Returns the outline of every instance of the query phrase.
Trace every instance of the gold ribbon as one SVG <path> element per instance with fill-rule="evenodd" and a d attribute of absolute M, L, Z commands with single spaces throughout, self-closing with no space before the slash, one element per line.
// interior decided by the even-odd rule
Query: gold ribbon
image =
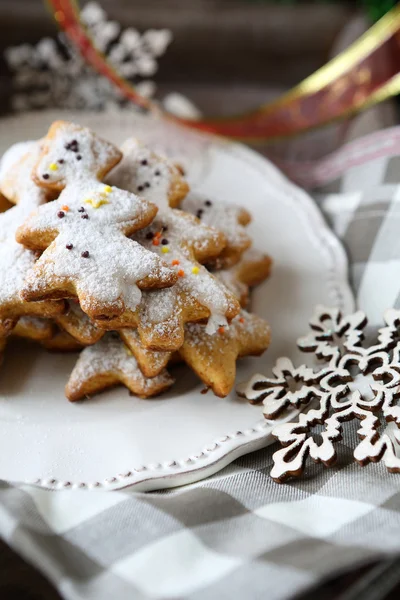
<path fill-rule="evenodd" d="M 97 49 L 81 22 L 79 7 L 75 0 L 48 0 L 57 22 L 88 63 L 97 71 L 106 77 L 131 101 L 142 108 L 162 115 L 168 119 L 204 131 L 246 141 L 264 142 L 273 139 L 291 136 L 348 116 L 400 93 L 400 5 L 394 7 L 351 46 L 277 100 L 260 106 L 254 110 L 236 115 L 218 118 L 206 118 L 194 121 L 179 118 L 164 111 L 152 101 L 141 96 L 130 82 L 122 78 Z"/>

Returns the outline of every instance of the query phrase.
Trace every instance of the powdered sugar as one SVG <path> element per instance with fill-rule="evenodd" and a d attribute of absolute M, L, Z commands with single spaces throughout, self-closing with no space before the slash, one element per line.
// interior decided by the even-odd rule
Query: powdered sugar
<path fill-rule="evenodd" d="M 251 314 L 244 310 L 241 311 L 231 322 L 229 327 L 210 336 L 206 330 L 206 327 L 200 323 L 190 323 L 185 326 L 185 345 L 196 347 L 204 346 L 211 352 L 214 348 L 216 342 L 223 340 L 227 342 L 236 340 L 240 340 L 244 333 L 254 336 L 260 327 L 261 319 L 255 315 Z M 269 331 L 268 325 L 263 321 L 263 326 Z M 210 361 L 212 361 L 212 356 L 210 353 Z"/>
<path fill-rule="evenodd" d="M 181 299 L 187 295 L 190 301 L 194 299 L 211 312 L 208 328 L 209 333 L 216 331 L 220 325 L 227 325 L 226 316 L 229 306 L 225 287 L 196 261 L 214 257 L 222 250 L 224 241 L 219 231 L 206 226 L 182 212 L 170 208 L 168 195 L 172 179 L 177 170 L 164 159 L 157 156 L 136 140 L 127 140 L 123 146 L 124 159 L 113 172 L 110 181 L 144 195 L 148 199 L 157 204 L 159 211 L 157 216 L 149 227 L 137 233 L 134 238 L 145 247 L 166 260 L 171 267 L 175 269 L 178 275 L 178 282 L 169 290 L 163 290 L 146 294 L 141 312 L 144 319 L 160 326 L 173 317 L 178 318 L 181 311 Z"/>
<path fill-rule="evenodd" d="M 0 163 L 0 189 L 1 189 L 3 181 L 7 178 L 9 171 L 27 154 L 34 150 L 37 144 L 37 141 L 27 141 L 14 144 L 7 150 L 1 158 Z"/>
<path fill-rule="evenodd" d="M 183 209 L 201 219 L 205 224 L 213 226 L 223 232 L 226 237 L 229 246 L 238 247 L 245 246 L 250 244 L 250 239 L 245 229 L 241 223 L 243 222 L 247 223 L 250 218 L 244 209 L 234 204 L 224 202 L 209 198 L 200 194 L 191 192 L 184 200 L 182 204 Z"/>
<path fill-rule="evenodd" d="M 18 205 L 4 213 L 0 214 L 0 309 L 5 319 L 10 309 L 21 303 L 19 292 L 23 286 L 27 272 L 33 267 L 36 259 L 35 253 L 26 249 L 15 241 L 15 231 L 33 207 L 36 207 L 44 203 L 46 199 L 44 191 L 34 185 L 30 176 L 33 167 L 39 156 L 39 142 L 31 142 L 27 144 L 18 144 L 10 149 L 2 162 L 3 171 L 0 185 L 5 194 L 12 186 L 12 193 L 13 199 L 18 201 Z M 21 157 L 28 147 L 29 153 Z M 17 164 L 12 163 L 13 159 L 17 159 Z"/>
<path fill-rule="evenodd" d="M 221 270 L 214 273 L 215 277 L 220 281 L 240 300 L 247 297 L 248 291 L 248 286 L 242 282 L 238 279 L 237 274 L 235 267 L 229 267 L 231 268 Z"/>
<path fill-rule="evenodd" d="M 44 148 L 42 156 L 37 165 L 36 176 L 38 182 L 49 187 L 60 189 L 75 182 L 78 187 L 90 182 L 94 184 L 120 160 L 121 154 L 114 145 L 100 138 L 88 129 L 72 123 L 59 121 L 52 124 L 47 136 L 44 140 Z"/>
<path fill-rule="evenodd" d="M 156 324 L 171 317 L 178 308 L 178 297 L 183 294 L 195 299 L 203 306 L 210 310 L 211 316 L 209 320 L 208 332 L 212 333 L 221 326 L 227 324 L 226 315 L 229 305 L 225 287 L 209 273 L 206 268 L 196 262 L 193 256 L 194 248 L 215 244 L 215 232 L 187 218 L 185 214 L 173 209 L 166 209 L 157 216 L 149 227 L 137 233 L 135 238 L 148 249 L 161 256 L 165 256 L 170 266 L 176 270 L 178 277 L 176 284 L 169 290 L 161 290 L 157 292 L 158 299 L 153 292 L 152 308 L 147 313 L 148 318 Z M 146 295 L 146 304 L 150 300 Z"/>
<path fill-rule="evenodd" d="M 109 176 L 108 180 L 110 184 L 116 185 L 136 194 L 138 194 L 157 205 L 159 209 L 165 209 L 169 207 L 168 195 L 173 177 L 177 172 L 176 168 L 164 159 L 156 155 L 148 148 L 132 137 L 126 141 L 122 146 L 123 157 L 121 161 Z"/>

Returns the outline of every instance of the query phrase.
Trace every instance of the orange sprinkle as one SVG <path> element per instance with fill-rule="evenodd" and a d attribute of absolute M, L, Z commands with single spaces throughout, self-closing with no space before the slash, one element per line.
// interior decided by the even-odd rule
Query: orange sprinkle
<path fill-rule="evenodd" d="M 171 263 L 172 266 L 176 266 L 180 264 L 180 261 L 176 259 L 174 259 Z"/>
<path fill-rule="evenodd" d="M 63 205 L 62 207 L 62 211 L 63 210 L 67 212 L 69 211 L 69 206 L 67 205 Z"/>
<path fill-rule="evenodd" d="M 158 238 L 154 237 L 153 240 L 152 244 L 155 246 L 159 246 L 160 244 L 160 240 Z"/>
<path fill-rule="evenodd" d="M 177 273 L 178 276 L 180 277 L 184 277 L 185 273 L 184 270 L 180 269 Z"/>
<path fill-rule="evenodd" d="M 221 334 L 223 334 L 225 332 L 225 328 L 222 326 L 218 328 L 218 332 Z"/>
<path fill-rule="evenodd" d="M 244 318 L 242 317 L 238 319 L 240 320 L 239 321 L 240 323 L 244 323 Z"/>
<path fill-rule="evenodd" d="M 156 232 L 154 235 L 155 238 L 160 238 L 162 234 L 161 232 Z"/>

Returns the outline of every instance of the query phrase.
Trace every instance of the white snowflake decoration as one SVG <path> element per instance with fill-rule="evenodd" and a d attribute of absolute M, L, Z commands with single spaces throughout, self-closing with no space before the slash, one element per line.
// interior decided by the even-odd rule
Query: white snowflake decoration
<path fill-rule="evenodd" d="M 15 93 L 12 98 L 12 108 L 18 111 L 51 107 L 74 109 L 82 108 L 96 110 L 118 108 L 125 105 L 137 109 L 133 103 L 127 103 L 117 88 L 104 77 L 96 73 L 85 61 L 70 43 L 64 34 L 59 33 L 56 40 L 44 37 L 35 47 L 27 44 L 6 49 L 4 58 L 13 74 Z M 150 29 L 142 34 L 132 27 L 122 30 L 117 22 L 108 20 L 105 12 L 96 2 L 89 2 L 81 12 L 81 19 L 93 40 L 97 49 L 104 53 L 119 75 L 134 83 L 139 93 L 147 98 L 154 95 L 156 87 L 152 79 L 158 68 L 157 59 L 164 54 L 172 38 L 171 32 L 167 29 L 157 30 Z"/>
<path fill-rule="evenodd" d="M 343 422 L 356 419 L 361 422 L 357 432 L 360 439 L 354 450 L 354 458 L 361 466 L 382 460 L 390 472 L 400 472 L 400 408 L 397 404 L 397 399 L 400 395 L 400 311 L 389 309 L 384 316 L 385 326 L 379 330 L 377 344 L 363 346 L 364 332 L 367 322 L 365 314 L 360 311 L 344 318 L 337 309 L 330 309 L 319 306 L 310 322 L 311 333 L 297 342 L 302 351 L 312 351 L 325 365 L 317 371 L 304 365 L 296 368 L 288 358 L 280 358 L 273 370 L 273 377 L 269 378 L 262 375 L 255 375 L 247 382 L 238 386 L 238 393 L 253 403 L 263 402 L 265 418 L 276 419 L 287 409 L 299 409 L 301 405 L 306 405 L 308 410 L 300 414 L 297 421 L 278 424 L 272 433 L 283 447 L 274 454 L 271 475 L 275 481 L 282 482 L 292 476 L 300 475 L 304 470 L 307 457 L 328 466 L 334 464 L 337 456 L 334 444 L 342 439 Z M 319 444 L 314 434 L 313 427 L 320 423 Z"/>

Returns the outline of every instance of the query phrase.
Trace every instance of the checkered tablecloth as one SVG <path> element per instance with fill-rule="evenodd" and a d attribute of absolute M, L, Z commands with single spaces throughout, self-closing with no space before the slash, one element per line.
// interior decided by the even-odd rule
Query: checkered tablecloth
<path fill-rule="evenodd" d="M 320 465 L 310 465 L 302 479 L 279 486 L 269 478 L 273 447 L 243 457 L 210 479 L 176 490 L 144 494 L 126 490 L 116 492 L 50 491 L 3 482 L 0 486 L 0 533 L 4 540 L 50 579 L 63 597 L 69 599 L 117 600 L 164 599 L 219 600 L 237 598 L 287 600 L 335 575 L 400 552 L 400 475 L 389 474 L 382 465 L 370 465 L 362 469 L 351 462 L 357 425 L 349 424 L 339 448 L 339 460 L 335 467 L 326 470 Z M 343 240 L 351 261 L 351 276 L 359 305 L 367 312 L 374 326 L 380 324 L 383 311 L 390 306 L 400 307 L 400 128 L 394 128 L 357 141 L 319 165 L 309 166 L 307 186 L 315 188 L 315 197 L 335 231 Z M 361 588 L 360 599 L 376 598 L 398 569 L 396 561 L 392 570 L 381 574 L 380 583 Z"/>

